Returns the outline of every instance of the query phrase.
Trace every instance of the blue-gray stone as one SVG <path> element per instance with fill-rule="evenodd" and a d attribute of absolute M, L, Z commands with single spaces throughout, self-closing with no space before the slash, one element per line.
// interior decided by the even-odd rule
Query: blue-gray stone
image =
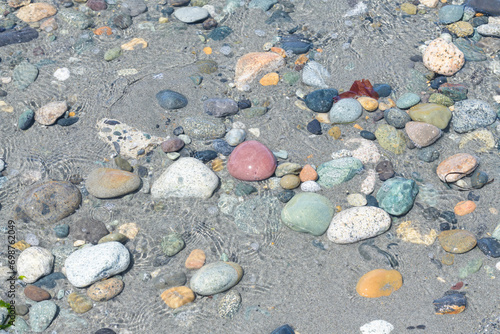
<path fill-rule="evenodd" d="M 227 98 L 213 98 L 207 99 L 204 103 L 204 110 L 207 114 L 218 118 L 223 117 L 230 116 L 235 114 L 239 111 L 238 105 L 233 99 Z"/>
<path fill-rule="evenodd" d="M 334 186 L 350 180 L 363 169 L 363 164 L 359 159 L 351 157 L 345 157 L 343 158 L 335 159 L 324 163 L 320 165 L 317 169 L 318 177 L 318 184 L 323 187 L 330 188 Z"/>
<path fill-rule="evenodd" d="M 50 324 L 55 317 L 58 309 L 57 305 L 53 302 L 49 300 L 44 301 L 40 302 L 33 305 L 30 310 L 30 326 L 33 332 L 42 332 L 49 327 Z"/>
<path fill-rule="evenodd" d="M 484 52 L 480 47 L 476 46 L 473 42 L 468 39 L 463 38 L 459 38 L 454 41 L 454 43 L 464 54 L 465 60 L 468 61 L 484 61 L 488 58 Z"/>
<path fill-rule="evenodd" d="M 246 137 L 246 132 L 242 129 L 232 129 L 227 132 L 227 133 L 224 138 L 227 143 L 232 146 L 236 146 L 244 141 Z"/>
<path fill-rule="evenodd" d="M 38 31 L 30 27 L 26 27 L 20 30 L 11 30 L 1 33 L 0 34 L 0 47 L 12 44 L 23 43 L 28 42 L 39 37 Z"/>
<path fill-rule="evenodd" d="M 13 71 L 12 76 L 13 82 L 16 87 L 21 90 L 26 89 L 29 85 L 35 81 L 38 75 L 39 71 L 37 67 L 25 61 L 16 66 Z"/>
<path fill-rule="evenodd" d="M 469 0 L 465 3 L 469 6 L 472 7 L 475 11 L 488 14 L 492 16 L 499 16 L 500 14 L 500 0 Z"/>
<path fill-rule="evenodd" d="M 453 128 L 456 132 L 461 133 L 469 132 L 478 128 L 485 127 L 495 122 L 497 115 L 491 106 L 487 102 L 476 99 L 466 99 L 455 103 L 453 112 L 452 123 Z"/>
<path fill-rule="evenodd" d="M 305 98 L 305 103 L 308 108 L 316 112 L 324 113 L 329 112 L 334 102 L 333 98 L 338 95 L 338 91 L 332 88 L 330 89 L 322 89 L 316 90 L 308 94 Z"/>
<path fill-rule="evenodd" d="M 27 323 L 22 317 L 18 316 L 15 319 L 13 326 L 9 328 L 13 331 L 13 333 L 19 334 L 28 333 L 30 329 L 28 324 Z"/>
<path fill-rule="evenodd" d="M 19 129 L 23 130 L 27 130 L 29 128 L 34 124 L 34 120 L 35 114 L 33 110 L 29 109 L 28 109 L 19 116 L 18 125 Z"/>
<path fill-rule="evenodd" d="M 420 96 L 416 94 L 411 92 L 407 92 L 398 98 L 396 102 L 396 106 L 401 109 L 408 109 L 417 104 L 421 101 Z"/>
<path fill-rule="evenodd" d="M 124 0 L 122 4 L 122 11 L 127 14 L 133 17 L 138 16 L 138 15 L 147 11 L 147 7 L 146 3 L 142 0 Z"/>
<path fill-rule="evenodd" d="M 212 147 L 213 147 L 215 151 L 225 156 L 229 156 L 232 152 L 234 148 L 234 147 L 230 145 L 223 139 L 215 139 L 212 143 Z"/>
<path fill-rule="evenodd" d="M 376 140 L 376 138 L 375 134 L 371 132 L 366 130 L 362 130 L 361 132 L 360 130 L 360 136 L 368 140 L 372 140 L 372 141 Z"/>
<path fill-rule="evenodd" d="M 195 158 L 202 161 L 204 163 L 208 162 L 216 158 L 217 158 L 217 152 L 212 150 L 203 150 L 201 151 L 196 151 L 193 156 Z"/>
<path fill-rule="evenodd" d="M 295 193 L 293 190 L 287 189 L 288 190 L 284 190 L 277 194 L 277 197 L 281 202 L 286 203 L 292 199 L 295 195 Z"/>
<path fill-rule="evenodd" d="M 67 224 L 62 224 L 54 227 L 54 229 L 56 237 L 60 238 L 64 238 L 68 236 L 69 232 L 69 225 Z"/>
<path fill-rule="evenodd" d="M 188 103 L 187 98 L 183 95 L 177 92 L 170 90 L 162 90 L 156 94 L 156 98 L 158 102 L 161 107 L 167 110 L 172 109 L 179 109 L 185 107 Z"/>
<path fill-rule="evenodd" d="M 207 37 L 207 38 L 211 39 L 215 41 L 219 41 L 224 39 L 230 35 L 233 31 L 230 27 L 226 26 L 219 26 L 221 27 L 217 27 L 210 32 Z"/>
<path fill-rule="evenodd" d="M 249 8 L 256 8 L 265 11 L 269 10 L 274 4 L 278 3 L 278 0 L 251 0 L 249 4 L 248 5 Z"/>
<path fill-rule="evenodd" d="M 430 146 L 418 150 L 420 151 L 417 153 L 417 157 L 421 160 L 429 163 L 434 161 L 438 159 L 440 155 L 439 151 L 437 151 L 434 147 Z"/>
<path fill-rule="evenodd" d="M 363 109 L 360 103 L 356 99 L 350 98 L 346 98 L 340 100 L 331 107 L 329 114 L 329 118 L 332 123 L 348 123 L 353 122 L 361 116 Z"/>
<path fill-rule="evenodd" d="M 443 24 L 448 24 L 460 21 L 464 13 L 464 7 L 461 5 L 445 5 L 440 9 L 438 14 L 440 23 Z"/>
<path fill-rule="evenodd" d="M 316 135 L 321 135 L 322 133 L 321 123 L 316 119 L 314 119 L 308 123 L 306 127 L 309 132 Z"/>
<path fill-rule="evenodd" d="M 478 240 L 477 241 L 477 245 L 480 250 L 486 255 L 491 257 L 496 258 L 500 257 L 500 241 L 494 238 L 488 237 L 484 238 L 482 238 Z"/>
<path fill-rule="evenodd" d="M 311 49 L 313 45 L 310 40 L 309 40 L 300 34 L 294 34 L 282 37 L 280 44 L 282 48 L 286 51 L 291 51 L 295 54 L 302 54 L 306 53 Z"/>
<path fill-rule="evenodd" d="M 57 124 L 61 126 L 69 126 L 74 124 L 78 122 L 79 121 L 79 117 L 69 117 L 67 118 L 60 118 L 56 121 L 56 125 Z"/>
<path fill-rule="evenodd" d="M 176 233 L 171 233 L 164 237 L 161 244 L 161 247 L 165 255 L 169 256 L 173 256 L 182 250 L 185 246 L 185 242 L 181 235 L 180 235 Z"/>
<path fill-rule="evenodd" d="M 278 9 L 272 13 L 271 17 L 270 17 L 264 22 L 267 24 L 271 24 L 276 23 L 280 24 L 294 21 L 292 19 L 287 12 Z"/>
<path fill-rule="evenodd" d="M 413 121 L 412 120 L 408 113 L 404 111 L 397 108 L 391 108 L 385 111 L 384 112 L 384 117 L 387 123 L 392 126 L 398 129 L 401 129 L 405 127 L 406 123 Z"/>
<path fill-rule="evenodd" d="M 476 189 L 480 189 L 481 188 L 488 183 L 488 179 L 489 179 L 488 175 L 484 172 L 479 170 L 475 170 L 477 171 L 474 171 L 471 177 L 471 186 Z"/>
<path fill-rule="evenodd" d="M 373 87 L 374 91 L 377 92 L 380 98 L 387 97 L 392 93 L 392 89 L 390 85 L 386 84 L 374 84 Z"/>
<path fill-rule="evenodd" d="M 284 325 L 274 330 L 271 334 L 295 334 L 294 330 L 288 325 Z"/>
<path fill-rule="evenodd" d="M 190 286 L 193 291 L 200 295 L 213 295 L 228 290 L 237 284 L 243 276 L 243 269 L 238 264 L 231 262 L 225 262 L 220 261 L 204 265 L 202 268 L 195 272 L 190 281 Z"/>
<path fill-rule="evenodd" d="M 419 188 L 414 180 L 397 177 L 385 181 L 377 193 L 376 198 L 379 203 L 379 206 L 391 215 L 398 216 L 406 214 L 412 207 L 415 199 L 419 191 Z"/>
<path fill-rule="evenodd" d="M 208 17 L 209 16 L 209 12 L 204 8 L 200 7 L 183 7 L 176 10 L 175 11 L 173 15 L 179 20 L 182 22 L 187 23 L 194 23 L 202 21 Z"/>
<path fill-rule="evenodd" d="M 66 276 L 60 272 L 54 272 L 50 274 L 41 278 L 34 283 L 32 284 L 40 288 L 44 287 L 50 289 L 51 289 L 55 288 L 57 283 L 56 281 L 62 279 L 66 279 Z"/>

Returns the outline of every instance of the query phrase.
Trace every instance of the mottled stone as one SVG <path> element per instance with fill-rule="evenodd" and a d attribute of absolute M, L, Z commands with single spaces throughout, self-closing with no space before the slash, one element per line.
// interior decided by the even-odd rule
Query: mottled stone
<path fill-rule="evenodd" d="M 24 290 L 24 293 L 26 297 L 34 301 L 39 302 L 41 301 L 50 299 L 50 294 L 45 290 L 36 286 L 32 285 L 28 285 Z"/>
<path fill-rule="evenodd" d="M 74 292 L 69 295 L 67 299 L 68 303 L 71 308 L 75 313 L 82 314 L 88 312 L 93 306 L 92 299 L 91 301 L 88 297 L 76 292 Z"/>
<path fill-rule="evenodd" d="M 324 163 L 320 165 L 317 169 L 318 177 L 318 184 L 323 187 L 330 188 L 341 183 L 346 182 L 350 180 L 363 169 L 363 163 L 358 159 L 350 157 L 345 157 L 343 158 L 335 159 Z"/>
<path fill-rule="evenodd" d="M 97 282 L 90 286 L 87 292 L 88 297 L 95 301 L 101 302 L 102 301 L 107 301 L 113 298 L 117 295 L 123 290 L 124 286 L 124 282 L 120 279 L 114 277 L 101 281 Z"/>
<path fill-rule="evenodd" d="M 54 257 L 51 252 L 44 248 L 36 246 L 28 248 L 21 252 L 17 260 L 17 276 L 24 276 L 23 282 L 28 283 L 34 283 L 40 278 L 51 273 L 53 267 L 54 261 Z"/>
<path fill-rule="evenodd" d="M 444 129 L 447 127 L 452 115 L 451 111 L 445 106 L 433 103 L 421 103 L 409 109 L 409 114 L 413 121 L 416 121 L 428 123 L 434 125 L 440 129 Z"/>
<path fill-rule="evenodd" d="M 55 15 L 57 11 L 56 7 L 47 3 L 40 2 L 36 3 L 31 3 L 27 5 L 22 7 L 17 11 L 16 16 L 21 20 L 27 23 L 37 22 L 45 18 Z"/>
<path fill-rule="evenodd" d="M 225 126 L 221 119 L 216 119 L 212 117 L 208 116 L 199 116 L 195 117 L 187 117 L 183 119 L 182 124 L 185 134 L 189 136 L 194 139 L 204 140 L 221 138 L 225 136 L 226 132 Z"/>
<path fill-rule="evenodd" d="M 58 311 L 58 307 L 53 301 L 48 300 L 37 303 L 35 303 L 31 308 L 29 313 L 30 315 L 29 321 L 30 327 L 33 332 L 42 332 L 47 329 L 55 317 Z"/>
<path fill-rule="evenodd" d="M 141 181 L 140 177 L 133 173 L 116 169 L 106 168 L 99 168 L 92 171 L 88 176 L 85 184 L 86 188 L 90 194 L 98 198 L 112 198 L 122 196 L 137 190 L 141 185 Z"/>
<path fill-rule="evenodd" d="M 178 287 L 174 287 L 169 289 L 165 291 L 161 294 L 161 298 L 165 303 L 169 307 L 175 309 L 182 306 L 192 302 L 195 298 L 195 295 L 191 289 L 185 286 L 180 286 Z"/>
<path fill-rule="evenodd" d="M 239 310 L 241 305 L 242 298 L 239 292 L 233 289 L 228 292 L 224 296 L 220 301 L 217 309 L 217 313 L 221 318 L 225 318 L 232 319 Z"/>
<path fill-rule="evenodd" d="M 470 154 L 464 153 L 458 153 L 443 160 L 437 167 L 436 172 L 439 178 L 444 182 L 454 182 L 462 178 L 473 171 L 477 167 L 478 163 L 478 159 Z"/>
<path fill-rule="evenodd" d="M 411 121 L 413 122 L 409 122 L 405 125 L 405 129 L 408 136 L 412 141 L 416 147 L 420 148 L 428 146 L 434 143 L 441 135 L 441 130 L 434 125 L 421 122 L 415 122 Z"/>
<path fill-rule="evenodd" d="M 452 123 L 453 128 L 456 132 L 461 133 L 469 132 L 478 128 L 485 127 L 495 122 L 497 114 L 487 102 L 475 99 L 468 99 L 459 101 L 454 104 Z"/>
<path fill-rule="evenodd" d="M 477 241 L 473 233 L 465 230 L 451 230 L 443 231 L 438 235 L 438 239 L 440 243 L 442 248 L 446 251 L 452 253 L 459 254 L 467 252 L 476 246 Z"/>
<path fill-rule="evenodd" d="M 454 74 L 462 68 L 465 62 L 464 54 L 453 43 L 449 43 L 441 38 L 437 38 L 430 43 L 425 50 L 423 58 L 424 65 L 430 70 L 439 74 L 449 76 Z"/>
<path fill-rule="evenodd" d="M 376 128 L 375 135 L 379 144 L 383 148 L 396 154 L 403 154 L 406 146 L 406 140 L 402 131 L 398 130 L 394 127 L 390 125 L 386 124 L 381 124 Z"/>
<path fill-rule="evenodd" d="M 417 185 L 414 180 L 397 177 L 398 178 L 393 178 L 386 181 L 384 183 L 377 193 L 376 197 L 380 207 L 392 215 L 397 216 L 406 214 L 412 207 L 419 190 Z"/>

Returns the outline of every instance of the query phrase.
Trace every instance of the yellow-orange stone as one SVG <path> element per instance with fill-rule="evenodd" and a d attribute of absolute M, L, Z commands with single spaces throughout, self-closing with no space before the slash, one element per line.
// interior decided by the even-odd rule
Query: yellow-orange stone
<path fill-rule="evenodd" d="M 141 45 L 143 49 L 144 47 L 145 49 L 148 45 L 148 44 L 144 39 L 140 38 L 133 38 L 132 40 L 128 42 L 121 45 L 121 49 L 131 51 L 135 49 L 137 45 Z"/>
<path fill-rule="evenodd" d="M 367 273 L 360 278 L 356 286 L 356 290 L 358 294 L 364 297 L 371 298 L 377 298 L 383 296 L 389 296 L 393 292 L 399 289 L 402 285 L 402 275 L 396 270 L 376 269 Z"/>
<path fill-rule="evenodd" d="M 161 295 L 162 300 L 171 308 L 175 308 L 174 309 L 194 301 L 195 297 L 194 292 L 189 288 L 185 286 L 181 286 L 179 287 L 174 287 L 164 291 Z"/>
<path fill-rule="evenodd" d="M 186 269 L 199 269 L 205 264 L 206 256 L 203 250 L 199 249 L 194 249 L 190 254 L 186 260 L 185 265 Z"/>
<path fill-rule="evenodd" d="M 318 175 L 316 171 L 310 164 L 306 164 L 302 169 L 299 175 L 300 179 L 301 182 L 312 181 L 316 181 L 318 177 Z"/>
<path fill-rule="evenodd" d="M 244 55 L 237 61 L 235 71 L 235 83 L 238 90 L 245 90 L 247 85 L 253 81 L 260 73 L 267 72 L 272 72 L 285 65 L 285 60 L 280 54 L 273 52 L 252 52 Z"/>
<path fill-rule="evenodd" d="M 379 104 L 377 100 L 373 98 L 364 96 L 357 98 L 357 100 L 362 106 L 366 111 L 371 112 L 377 110 Z"/>
<path fill-rule="evenodd" d="M 277 73 L 273 72 L 271 73 L 269 73 L 263 76 L 260 81 L 260 84 L 264 86 L 277 85 L 277 84 L 279 81 L 279 76 Z"/>
<path fill-rule="evenodd" d="M 38 2 L 40 3 L 32 3 L 22 7 L 19 9 L 16 15 L 19 19 L 27 23 L 36 22 L 48 17 L 55 15 L 57 11 L 56 7 L 55 7 L 47 3 Z"/>
<path fill-rule="evenodd" d="M 463 216 L 473 212 L 476 208 L 476 204 L 472 201 L 468 200 L 466 201 L 462 201 L 458 203 L 457 204 L 454 208 L 454 210 L 455 214 L 459 216 Z"/>

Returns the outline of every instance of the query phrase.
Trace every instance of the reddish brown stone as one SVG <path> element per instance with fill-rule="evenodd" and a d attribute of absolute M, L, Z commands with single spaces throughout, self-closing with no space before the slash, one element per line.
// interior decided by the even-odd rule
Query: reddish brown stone
<path fill-rule="evenodd" d="M 272 152 L 265 146 L 259 142 L 254 140 L 241 143 L 235 148 L 229 157 L 227 168 L 230 174 L 237 179 L 245 181 L 258 181 L 266 179 L 273 175 L 277 165 L 276 159 Z"/>
<path fill-rule="evenodd" d="M 162 142 L 161 146 L 162 150 L 166 153 L 172 152 L 176 152 L 180 150 L 184 147 L 185 143 L 181 139 L 177 138 L 172 138 Z"/>
<path fill-rule="evenodd" d="M 45 290 L 34 285 L 28 285 L 24 290 L 24 292 L 25 296 L 34 301 L 39 302 L 41 301 L 50 299 L 50 294 Z"/>

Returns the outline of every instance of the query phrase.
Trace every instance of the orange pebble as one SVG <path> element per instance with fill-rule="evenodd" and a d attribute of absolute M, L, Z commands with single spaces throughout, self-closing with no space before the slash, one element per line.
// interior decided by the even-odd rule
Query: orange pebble
<path fill-rule="evenodd" d="M 309 60 L 305 54 L 301 54 L 297 59 L 295 62 L 295 65 L 301 65 L 305 64 Z"/>
<path fill-rule="evenodd" d="M 264 86 L 277 85 L 277 84 L 279 81 L 279 76 L 277 73 L 273 72 L 271 73 L 269 73 L 263 76 L 260 81 L 260 84 Z"/>
<path fill-rule="evenodd" d="M 212 54 L 212 48 L 210 47 L 205 47 L 204 49 L 203 47 L 203 52 L 208 55 Z"/>
<path fill-rule="evenodd" d="M 74 117 L 76 115 L 75 112 L 69 112 L 69 117 Z"/>
<path fill-rule="evenodd" d="M 194 292 L 189 288 L 185 286 L 181 286 L 179 287 L 174 287 L 170 289 L 164 291 L 161 295 L 161 299 L 171 308 L 176 308 L 194 301 L 195 297 Z"/>
<path fill-rule="evenodd" d="M 273 52 L 280 54 L 284 59 L 286 57 L 286 53 L 284 49 L 277 47 L 271 47 L 270 51 Z"/>
<path fill-rule="evenodd" d="M 310 164 L 306 164 L 302 169 L 299 175 L 299 177 L 301 182 L 310 181 L 316 181 L 318 177 L 318 174 Z"/>
<path fill-rule="evenodd" d="M 103 27 L 98 28 L 94 30 L 94 34 L 97 35 L 104 35 L 102 34 L 108 35 L 108 36 L 112 34 L 112 32 L 111 28 L 107 26 L 103 26 Z"/>
<path fill-rule="evenodd" d="M 399 289 L 402 285 L 402 275 L 396 270 L 376 269 L 367 273 L 360 278 L 356 286 L 356 290 L 358 294 L 364 297 L 371 298 L 377 298 L 383 296 L 389 296 L 393 292 Z"/>
<path fill-rule="evenodd" d="M 463 216 L 473 212 L 476 208 L 476 204 L 472 201 L 468 200 L 466 201 L 462 201 L 458 203 L 457 204 L 454 208 L 454 210 L 455 214 L 459 216 Z"/>
<path fill-rule="evenodd" d="M 360 125 L 356 124 L 354 124 L 353 127 L 360 130 L 364 130 L 363 129 Z"/>
<path fill-rule="evenodd" d="M 199 249 L 194 249 L 190 254 L 186 260 L 185 265 L 186 269 L 199 269 L 205 264 L 206 256 L 203 250 Z"/>

